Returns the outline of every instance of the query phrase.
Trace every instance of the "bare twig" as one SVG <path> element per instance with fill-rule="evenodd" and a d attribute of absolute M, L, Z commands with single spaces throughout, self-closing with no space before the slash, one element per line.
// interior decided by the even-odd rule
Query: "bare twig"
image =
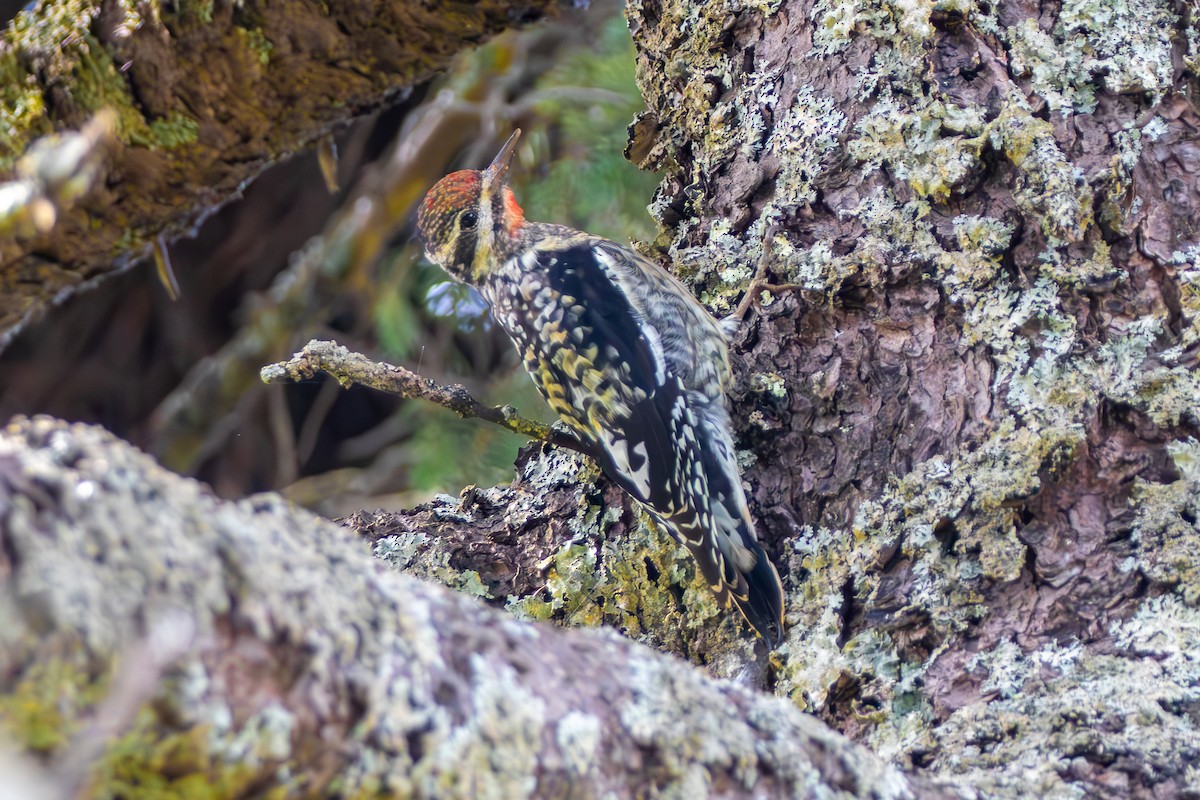
<path fill-rule="evenodd" d="M 314 322 L 327 318 L 334 301 L 365 281 L 369 267 L 411 221 L 412 210 L 427 188 L 440 177 L 462 149 L 473 144 L 478 151 L 463 161 L 474 165 L 489 157 L 501 129 L 511 115 L 510 97 L 537 79 L 546 68 L 522 70 L 517 54 L 544 50 L 546 41 L 554 42 L 550 28 L 536 28 L 513 35 L 513 61 L 504 72 L 476 71 L 478 79 L 451 84 L 407 117 L 391 153 L 368 171 L 322 232 L 295 254 L 290 265 L 250 311 L 241 330 L 222 349 L 194 367 L 178 388 L 162 402 L 155 416 L 156 455 L 170 468 L 187 473 L 195 472 L 204 459 L 227 444 L 229 435 L 244 428 L 243 413 L 253 405 L 244 399 L 257 393 L 252 388 L 255 373 L 263 363 L 276 359 L 317 333 Z"/>
<path fill-rule="evenodd" d="M 264 383 L 270 384 L 311 378 L 317 371 L 324 372 L 337 380 L 343 387 L 358 384 L 407 398 L 418 398 L 444 406 L 464 418 L 476 418 L 499 425 L 531 439 L 545 442 L 587 454 L 583 445 L 569 433 L 520 416 L 511 406 L 486 406 L 478 401 L 460 384 L 444 386 L 418 375 L 403 367 L 372 361 L 362 354 L 354 353 L 333 341 L 312 340 L 289 360 L 262 367 L 260 374 Z"/>
<path fill-rule="evenodd" d="M 763 292 L 770 292 L 774 294 L 781 294 L 789 292 L 803 292 L 810 288 L 801 284 L 793 283 L 776 284 L 768 282 L 769 266 L 767 262 L 763 260 L 735 311 L 724 320 L 735 328 L 741 324 L 749 310 L 755 303 Z"/>

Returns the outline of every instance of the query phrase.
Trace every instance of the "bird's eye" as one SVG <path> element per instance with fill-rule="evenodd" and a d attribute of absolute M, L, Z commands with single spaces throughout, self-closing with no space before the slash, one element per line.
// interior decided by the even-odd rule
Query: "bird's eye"
<path fill-rule="evenodd" d="M 466 228 L 473 228 L 477 224 L 478 216 L 476 212 L 471 210 L 467 210 L 461 215 L 460 222 L 461 227 Z"/>

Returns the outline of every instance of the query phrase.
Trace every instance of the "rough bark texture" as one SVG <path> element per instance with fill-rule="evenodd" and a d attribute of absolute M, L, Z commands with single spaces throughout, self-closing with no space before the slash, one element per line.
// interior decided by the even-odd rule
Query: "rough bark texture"
<path fill-rule="evenodd" d="M 667 230 L 658 245 L 718 312 L 729 308 L 746 279 L 765 261 L 776 280 L 801 283 L 812 291 L 776 298 L 738 340 L 745 362 L 735 418 L 753 464 L 747 469 L 764 535 L 789 574 L 792 628 L 778 688 L 827 721 L 886 754 L 1016 796 L 1177 796 L 1200 790 L 1199 676 L 1194 659 L 1198 628 L 1197 418 L 1200 303 L 1196 207 L 1200 207 L 1200 148 L 1195 141 L 1198 38 L 1190 5 L 1171 1 L 960 4 L 803 0 L 760 4 L 635 3 L 629 11 L 649 113 L 636 127 L 632 153 L 667 172 L 654 206 Z"/>
<path fill-rule="evenodd" d="M 100 796 L 184 796 L 206 784 L 216 796 L 400 797 L 573 798 L 650 796 L 899 798 L 959 796 L 905 776 L 782 700 L 709 679 L 686 665 L 610 634 L 564 630 L 514 620 L 462 596 L 382 567 L 349 532 L 267 495 L 232 504 L 216 500 L 203 486 L 164 471 L 148 458 L 101 430 L 44 419 L 12 422 L 0 435 L 0 637 L 0 673 L 13 688 L 0 699 L 0 717 L 9 735 L 34 752 L 52 753 L 108 706 L 103 700 L 169 638 L 179 653 L 151 679 L 133 683 L 141 710 L 106 743 L 90 777 L 91 792 Z M 0 792 L 11 791 L 17 770 L 0 775 Z"/>
<path fill-rule="evenodd" d="M 174 238 L 187 232 L 269 165 L 308 146 L 356 116 L 377 108 L 446 65 L 454 53 L 499 31 L 544 13 L 552 4 L 541 0 L 474 3 L 234 3 L 217 0 L 165 4 L 112 0 L 63 0 L 41 3 L 16 15 L 0 43 L 0 176 L 7 174 L 22 151 L 40 134 L 83 125 L 100 107 L 117 111 L 120 144 L 108 170 L 108 182 L 60 220 L 50 234 L 0 240 L 0 345 L 8 332 L 59 295 L 100 274 L 127 266 L 146 256 L 155 237 Z"/>

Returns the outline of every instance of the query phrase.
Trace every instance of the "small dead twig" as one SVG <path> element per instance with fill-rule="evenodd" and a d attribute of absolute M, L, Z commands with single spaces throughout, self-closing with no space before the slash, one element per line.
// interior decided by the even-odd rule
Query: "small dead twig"
<path fill-rule="evenodd" d="M 777 295 L 789 292 L 802 292 L 807 291 L 809 287 L 795 283 L 785 283 L 777 284 L 768 282 L 769 264 L 764 260 L 759 266 L 755 276 L 751 281 L 741 301 L 733 313 L 725 318 L 736 326 L 740 324 L 763 292 L 770 292 Z"/>
<path fill-rule="evenodd" d="M 418 398 L 444 406 L 464 418 L 477 418 L 498 425 L 528 438 L 588 454 L 582 443 L 569 433 L 520 416 L 511 406 L 498 407 L 481 404 L 460 384 L 444 386 L 418 375 L 403 367 L 373 361 L 332 341 L 312 340 L 289 360 L 265 366 L 259 371 L 263 382 L 269 384 L 308 379 L 320 370 L 336 379 L 343 388 L 358 384 L 407 398 Z"/>

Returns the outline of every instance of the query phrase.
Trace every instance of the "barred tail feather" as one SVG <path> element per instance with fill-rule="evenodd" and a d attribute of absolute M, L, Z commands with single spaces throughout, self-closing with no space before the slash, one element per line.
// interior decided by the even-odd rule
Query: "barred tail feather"
<path fill-rule="evenodd" d="M 771 650 L 783 641 L 784 592 L 778 573 L 751 529 L 743 530 L 740 525 L 730 532 L 720 531 L 715 536 L 698 525 L 694 516 L 685 524 L 659 519 L 676 539 L 686 545 L 696 560 L 706 581 L 715 594 L 721 607 L 735 606 L 749 624 L 765 641 Z"/>
<path fill-rule="evenodd" d="M 769 649 L 773 649 L 781 644 L 783 636 L 783 619 L 784 601 L 783 590 L 780 578 L 773 564 L 761 547 L 756 550 L 757 562 L 751 571 L 743 576 L 746 582 L 747 592 L 744 600 L 735 595 L 734 598 L 739 610 L 749 623 L 767 643 Z"/>

